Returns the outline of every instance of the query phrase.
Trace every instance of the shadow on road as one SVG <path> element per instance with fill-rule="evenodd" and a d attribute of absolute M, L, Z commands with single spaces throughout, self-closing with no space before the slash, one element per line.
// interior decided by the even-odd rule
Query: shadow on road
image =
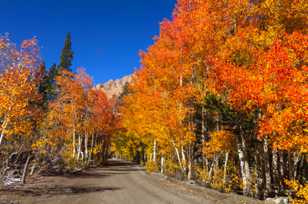
<path fill-rule="evenodd" d="M 89 179 L 93 178 L 97 179 L 98 178 L 102 178 L 114 175 L 123 174 L 128 174 L 124 172 L 105 172 L 89 170 L 88 172 L 80 172 L 72 174 L 58 175 L 60 177 L 65 177 L 71 179 Z"/>
<path fill-rule="evenodd" d="M 125 161 L 119 160 L 108 160 L 107 165 L 106 163 L 105 169 L 109 171 L 113 171 L 113 173 L 120 172 L 122 172 L 124 175 L 124 172 L 128 173 L 136 171 L 144 171 L 144 169 L 139 167 L 137 163 Z"/>
<path fill-rule="evenodd" d="M 32 196 L 40 196 L 45 195 L 49 196 L 60 195 L 84 194 L 96 192 L 100 192 L 111 191 L 119 190 L 122 188 L 112 187 L 104 187 L 86 186 L 82 186 L 78 187 L 74 186 L 55 186 L 51 187 L 27 187 L 26 189 L 22 188 L 18 189 L 12 189 L 0 190 L 1 194 L 1 191 L 5 191 L 7 193 L 12 193 L 16 195 L 18 195 L 25 196 L 23 195 Z"/>
<path fill-rule="evenodd" d="M 99 186 L 103 178 L 109 177 L 118 175 L 129 174 L 135 171 L 143 171 L 136 163 L 117 160 L 109 160 L 106 165 L 102 168 L 89 169 L 84 171 L 78 171 L 78 172 L 54 175 L 50 176 L 38 177 L 39 179 L 35 182 L 30 183 L 20 186 L 12 186 L 0 189 L 0 194 L 15 195 L 13 196 L 22 197 L 28 196 L 35 197 L 43 196 L 52 197 L 62 195 L 79 195 L 98 192 L 113 191 L 121 190 L 122 188 L 114 186 Z"/>
<path fill-rule="evenodd" d="M 106 164 L 107 167 L 115 167 L 119 166 L 123 167 L 128 166 L 128 167 L 137 165 L 137 163 L 127 161 L 119 160 L 108 160 Z"/>

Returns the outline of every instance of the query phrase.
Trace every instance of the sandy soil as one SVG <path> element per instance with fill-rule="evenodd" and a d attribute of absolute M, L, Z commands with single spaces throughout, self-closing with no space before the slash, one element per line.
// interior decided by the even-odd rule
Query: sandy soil
<path fill-rule="evenodd" d="M 51 177 L 42 177 L 30 182 L 24 186 L 13 189 L 0 189 L 0 204 L 122 204 L 120 203 L 129 204 L 239 204 L 250 203 L 255 204 L 264 202 L 254 200 L 249 198 L 233 194 L 224 194 L 213 190 L 200 187 L 196 187 L 173 181 L 167 180 L 160 176 L 150 175 L 146 174 L 142 168 L 132 163 L 121 161 L 109 161 L 107 166 L 103 168 L 92 169 L 88 171 L 75 175 Z"/>

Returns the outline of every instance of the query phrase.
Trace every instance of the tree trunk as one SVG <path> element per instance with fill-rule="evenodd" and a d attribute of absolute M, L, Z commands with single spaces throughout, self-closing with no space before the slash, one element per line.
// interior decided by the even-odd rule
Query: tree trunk
<path fill-rule="evenodd" d="M 226 184 L 227 172 L 227 168 L 229 156 L 229 152 L 226 152 L 225 155 L 224 169 L 223 180 L 223 188 L 225 188 Z"/>
<path fill-rule="evenodd" d="M 36 167 L 36 165 L 38 164 L 34 163 L 31 168 L 30 172 L 30 176 L 32 176 L 34 174 Z"/>
<path fill-rule="evenodd" d="M 209 161 L 207 157 L 205 157 L 205 167 L 206 171 L 209 171 Z"/>
<path fill-rule="evenodd" d="M 284 185 L 283 186 L 282 182 L 285 177 L 285 167 L 284 156 L 284 152 L 280 151 L 279 154 L 279 176 L 280 174 L 279 179 L 280 179 L 279 184 L 279 190 L 280 192 L 284 191 L 284 187 L 283 189 Z"/>
<path fill-rule="evenodd" d="M 209 180 L 210 183 L 212 180 L 212 176 L 213 178 L 214 171 L 219 159 L 219 158 L 215 153 L 213 160 L 208 174 Z"/>
<path fill-rule="evenodd" d="M 2 143 L 2 141 L 4 137 L 4 130 L 1 131 L 0 140 L 0 146 Z"/>
<path fill-rule="evenodd" d="M 156 162 L 157 154 L 156 150 L 157 148 L 157 143 L 155 139 L 154 138 L 153 147 L 153 161 Z"/>
<path fill-rule="evenodd" d="M 73 131 L 73 135 L 72 133 L 73 140 L 72 138 L 73 142 L 72 140 L 73 146 L 73 151 L 72 155 L 74 159 L 76 155 L 76 131 L 74 126 Z"/>
<path fill-rule="evenodd" d="M 29 164 L 31 156 L 30 157 L 30 153 L 27 157 L 26 163 L 25 163 L 23 171 L 22 177 L 21 181 L 23 185 L 24 184 L 26 180 L 26 176 Z"/>
<path fill-rule="evenodd" d="M 84 149 L 85 160 L 88 161 L 88 135 L 89 134 L 85 133 L 84 145 L 85 151 Z"/>
<path fill-rule="evenodd" d="M 243 194 L 248 196 L 249 194 L 250 196 L 251 188 L 251 179 L 250 174 L 249 165 L 246 154 L 247 150 L 246 146 L 245 141 L 241 127 L 240 128 L 240 136 L 239 140 L 241 141 L 237 141 L 238 150 L 238 154 L 240 163 L 240 167 L 242 176 L 243 186 Z"/>
<path fill-rule="evenodd" d="M 272 153 L 272 170 L 273 176 L 272 174 L 273 178 L 273 188 L 275 195 L 277 195 L 279 191 L 279 181 L 280 179 L 278 165 L 278 154 L 277 150 L 273 150 Z"/>
<path fill-rule="evenodd" d="M 261 158 L 260 158 L 263 154 L 261 150 L 260 145 L 258 142 L 256 145 L 256 154 L 254 155 L 255 159 L 255 163 L 256 181 L 255 189 L 256 195 L 254 196 L 258 199 L 263 199 L 264 192 L 263 191 L 264 187 L 263 186 L 263 170 L 262 166 L 263 166 Z"/>
<path fill-rule="evenodd" d="M 6 128 L 8 124 L 8 122 L 5 118 L 4 121 L 1 126 L 0 142 L 0 146 L 1 145 L 4 137 L 4 133 Z"/>
<path fill-rule="evenodd" d="M 161 167 L 160 171 L 161 169 L 161 174 L 164 174 L 164 161 L 165 163 L 164 159 L 165 161 L 164 156 L 162 156 L 161 159 Z"/>
<path fill-rule="evenodd" d="M 183 171 L 184 171 L 182 163 L 180 156 L 180 155 L 179 151 L 174 142 L 172 142 L 173 145 L 175 149 L 176 154 L 180 167 L 183 173 Z"/>
<path fill-rule="evenodd" d="M 208 159 L 206 157 L 203 149 L 204 147 L 206 136 L 207 127 L 206 123 L 207 113 L 205 109 L 204 105 L 202 105 L 201 116 L 201 127 L 202 145 L 201 149 L 202 155 L 202 160 L 203 168 L 208 170 Z"/>
<path fill-rule="evenodd" d="M 298 153 L 294 152 L 293 154 L 294 160 L 293 158 L 294 162 L 294 165 L 293 170 L 294 168 L 293 173 L 293 178 L 296 179 L 297 179 L 298 173 L 298 164 L 300 160 L 300 157 Z"/>
<path fill-rule="evenodd" d="M 109 155 L 108 156 L 109 150 L 109 146 L 110 144 L 109 139 L 106 135 L 103 142 L 103 163 L 107 161 L 105 160 L 107 160 Z"/>
<path fill-rule="evenodd" d="M 190 180 L 192 179 L 192 163 L 191 159 L 189 159 L 188 164 L 188 170 L 187 179 Z"/>
<path fill-rule="evenodd" d="M 187 168 L 186 167 L 187 163 L 186 165 L 186 158 L 183 146 L 181 148 L 182 162 L 183 169 L 183 173 L 186 173 Z"/>
<path fill-rule="evenodd" d="M 201 146 L 202 157 L 203 167 L 204 165 L 204 161 L 205 163 L 204 157 L 205 153 L 204 155 L 203 149 L 205 141 L 205 116 L 204 106 L 202 104 L 201 113 L 201 136 L 202 148 Z"/>
<path fill-rule="evenodd" d="M 264 156 L 264 161 L 265 179 L 265 186 L 264 197 L 266 198 L 270 195 L 272 191 L 271 181 L 271 177 L 270 160 L 270 155 L 269 149 L 268 138 L 266 138 L 265 137 L 263 146 Z"/>
<path fill-rule="evenodd" d="M 80 160 L 81 152 L 81 144 L 82 146 L 81 142 L 82 144 L 81 137 L 79 134 L 78 139 L 78 149 L 77 156 L 77 160 Z"/>
<path fill-rule="evenodd" d="M 293 153 L 289 152 L 288 153 L 287 160 L 288 174 L 288 179 L 290 180 L 294 179 L 293 176 L 293 162 L 291 154 Z"/>
<path fill-rule="evenodd" d="M 243 186 L 243 194 L 245 195 L 249 195 L 250 189 L 249 190 L 248 178 L 245 171 L 244 154 L 242 148 L 240 147 L 238 147 L 238 153 L 240 164 L 240 168 L 242 176 Z"/>
<path fill-rule="evenodd" d="M 93 151 L 94 145 L 94 141 L 95 137 L 94 139 L 94 134 L 92 134 L 91 141 L 91 148 L 89 156 L 89 161 L 91 161 L 93 157 Z"/>
<path fill-rule="evenodd" d="M 303 183 L 305 182 L 305 177 L 307 177 L 305 173 L 307 172 L 307 168 L 305 168 L 305 155 L 301 155 L 300 160 L 299 169 L 298 176 L 298 180 Z"/>

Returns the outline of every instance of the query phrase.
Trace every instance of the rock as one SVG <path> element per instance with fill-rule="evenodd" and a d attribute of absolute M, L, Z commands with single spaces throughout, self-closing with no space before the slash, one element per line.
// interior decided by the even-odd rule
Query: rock
<path fill-rule="evenodd" d="M 195 185 L 197 183 L 193 180 L 189 180 L 184 183 L 191 185 Z"/>
<path fill-rule="evenodd" d="M 126 83 L 130 83 L 132 79 L 132 75 L 127 75 L 129 76 L 125 76 L 120 79 L 114 80 L 110 80 L 107 82 L 103 84 L 100 84 L 96 85 L 96 89 L 104 91 L 106 95 L 109 99 L 113 97 L 119 97 L 123 91 L 123 89 Z"/>
<path fill-rule="evenodd" d="M 278 197 L 276 198 L 268 198 L 266 199 L 266 203 L 271 204 L 286 204 L 290 203 L 288 201 L 288 197 Z"/>

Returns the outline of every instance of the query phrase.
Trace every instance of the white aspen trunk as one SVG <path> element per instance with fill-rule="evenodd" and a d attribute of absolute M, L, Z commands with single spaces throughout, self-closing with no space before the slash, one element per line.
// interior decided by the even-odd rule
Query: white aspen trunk
<path fill-rule="evenodd" d="M 201 117 L 201 132 L 202 146 L 201 150 L 202 154 L 202 158 L 203 168 L 208 168 L 207 164 L 207 160 L 205 156 L 204 150 L 203 149 L 205 142 L 205 135 L 206 131 L 205 124 L 205 114 L 206 114 L 204 106 L 202 104 Z"/>
<path fill-rule="evenodd" d="M 263 160 L 260 158 L 263 158 L 263 155 L 261 143 L 257 142 L 256 141 L 255 149 L 256 151 L 254 155 L 255 163 L 256 185 L 255 183 L 255 197 L 258 199 L 263 199 L 263 194 L 264 196 L 263 189 L 264 191 L 263 180 Z M 259 121 L 260 121 L 262 117 L 262 113 L 260 109 L 259 108 L 255 119 L 254 122 L 256 126 L 256 128 Z M 255 129 L 255 135 L 254 135 L 256 138 L 256 131 Z"/>
<path fill-rule="evenodd" d="M 182 164 L 180 155 L 179 151 L 174 142 L 172 142 L 173 145 L 175 149 L 176 154 L 180 167 L 183 172 L 184 170 L 183 169 L 183 165 Z"/>
<path fill-rule="evenodd" d="M 208 173 L 208 181 L 211 182 L 212 178 L 213 171 L 214 165 L 214 160 L 210 167 L 210 169 Z"/>
<path fill-rule="evenodd" d="M 157 147 L 157 143 L 156 140 L 154 140 L 153 145 L 153 161 L 156 162 L 157 156 L 157 152 L 156 151 Z"/>
<path fill-rule="evenodd" d="M 22 184 L 24 184 L 26 179 L 26 176 L 29 164 L 30 160 L 30 157 L 32 156 L 28 155 L 26 162 L 24 167 L 22 176 L 21 181 Z"/>
<path fill-rule="evenodd" d="M 243 186 L 243 194 L 245 195 L 249 195 L 250 191 L 249 175 L 248 177 L 245 167 L 245 162 L 244 153 L 240 143 L 238 142 L 237 146 L 238 155 L 240 162 L 240 167 L 242 176 Z"/>
<path fill-rule="evenodd" d="M 256 179 L 255 192 L 256 196 L 255 197 L 259 199 L 263 199 L 263 175 L 262 162 L 260 158 L 261 156 L 263 159 L 263 155 L 260 150 L 260 146 L 258 143 L 256 146 L 256 152 L 254 156 L 255 160 L 255 167 Z"/>
<path fill-rule="evenodd" d="M 248 192 L 250 195 L 251 181 L 251 177 L 249 164 L 247 159 L 244 160 L 245 168 L 245 172 L 247 179 L 247 186 L 249 190 L 249 192 Z"/>
<path fill-rule="evenodd" d="M 189 159 L 188 164 L 188 170 L 187 179 L 190 180 L 192 179 L 192 164 L 191 159 Z"/>
<path fill-rule="evenodd" d="M 284 185 L 282 185 L 282 180 L 283 182 L 282 178 L 285 178 L 285 166 L 284 157 L 284 153 L 283 151 L 279 151 L 279 164 L 278 162 L 279 166 L 279 180 L 280 178 L 279 185 L 279 189 L 280 193 L 282 191 L 284 191 Z"/>
<path fill-rule="evenodd" d="M 92 160 L 93 151 L 94 145 L 94 134 L 92 134 L 91 144 L 91 148 L 89 156 L 89 160 Z"/>
<path fill-rule="evenodd" d="M 208 175 L 209 179 L 209 182 L 211 182 L 213 175 L 214 169 L 216 165 L 218 160 L 218 157 L 215 153 L 213 160 L 213 161 L 210 168 Z"/>
<path fill-rule="evenodd" d="M 79 134 L 78 139 L 78 149 L 77 156 L 77 160 L 79 160 L 81 155 L 81 137 Z"/>
<path fill-rule="evenodd" d="M 265 138 L 264 141 L 263 149 L 264 153 L 264 159 L 265 165 L 264 163 L 265 173 L 265 188 L 264 195 L 266 199 L 270 194 L 272 192 L 271 179 L 270 163 L 269 158 L 269 149 L 268 138 Z"/>
<path fill-rule="evenodd" d="M 4 137 L 4 133 L 8 124 L 8 121 L 5 119 L 1 126 L 3 127 L 1 127 L 2 131 L 1 129 L 0 140 L 0 144 L 1 146 Z"/>
<path fill-rule="evenodd" d="M 188 149 L 188 154 L 187 159 L 188 157 L 187 161 L 188 159 L 188 171 L 187 176 L 188 180 L 191 180 L 192 178 L 192 169 L 193 161 L 192 150 L 192 146 L 193 145 L 189 144 Z"/>
<path fill-rule="evenodd" d="M 245 172 L 243 176 L 243 185 L 244 187 L 244 180 L 246 180 L 245 183 L 245 188 L 243 187 L 244 195 L 250 195 L 251 189 L 251 177 L 249 164 L 246 153 L 247 153 L 247 149 L 245 139 L 243 135 L 243 131 L 241 126 L 241 134 L 240 132 L 241 140 L 241 145 L 243 157 L 244 168 L 244 172 Z"/>
<path fill-rule="evenodd" d="M 247 188 L 248 186 L 248 180 L 245 169 L 244 156 L 244 154 L 241 148 L 242 147 L 238 147 L 238 153 L 240 164 L 240 168 L 242 176 L 243 186 L 243 193 L 244 195 L 248 195 L 249 193 Z"/>
<path fill-rule="evenodd" d="M 30 173 L 29 175 L 32 176 L 33 175 L 36 168 L 36 164 L 37 163 L 33 164 L 31 168 Z"/>
<path fill-rule="evenodd" d="M 2 143 L 2 141 L 4 137 L 4 130 L 1 131 L 0 140 L 0 146 Z"/>
<path fill-rule="evenodd" d="M 209 161 L 207 157 L 205 157 L 205 167 L 208 172 L 209 170 Z"/>
<path fill-rule="evenodd" d="M 300 161 L 300 157 L 298 153 L 294 152 L 293 154 L 294 160 L 293 158 L 294 162 L 294 166 L 293 169 L 294 169 L 293 173 L 293 177 L 295 180 L 298 174 L 298 169 L 297 171 L 298 167 L 297 169 L 298 165 L 299 161 Z"/>
<path fill-rule="evenodd" d="M 182 171 L 183 173 L 184 169 L 181 158 L 179 152 L 178 148 L 175 148 L 176 153 L 179 164 Z"/>
<path fill-rule="evenodd" d="M 272 162 L 273 178 L 273 185 L 275 194 L 278 194 L 279 188 L 279 183 L 280 177 L 279 177 L 278 160 L 278 154 L 277 150 L 273 150 L 272 153 Z"/>
<path fill-rule="evenodd" d="M 81 156 L 81 161 L 84 161 L 84 154 L 81 150 L 80 154 Z"/>
<path fill-rule="evenodd" d="M 73 158 L 76 158 L 76 112 L 74 107 L 73 109 L 73 116 L 72 114 L 73 122 L 73 130 L 72 134 L 73 140 L 73 151 L 72 155 L 73 153 Z"/>
<path fill-rule="evenodd" d="M 279 165 L 280 169 L 279 167 L 280 175 L 280 177 L 283 178 L 285 173 L 284 172 L 284 157 L 283 152 L 280 152 L 279 155 Z"/>
<path fill-rule="evenodd" d="M 73 146 L 73 152 L 72 155 L 74 159 L 76 155 L 76 131 L 74 126 L 73 131 L 72 138 L 73 142 L 72 140 Z"/>
<path fill-rule="evenodd" d="M 164 161 L 165 163 L 164 159 L 165 161 L 164 156 L 162 156 L 161 159 L 161 167 L 160 171 L 161 169 L 161 174 L 164 174 Z"/>
<path fill-rule="evenodd" d="M 223 186 L 225 189 L 226 184 L 227 172 L 227 168 L 229 156 L 229 152 L 226 152 L 225 155 L 224 169 L 223 180 Z"/>
<path fill-rule="evenodd" d="M 186 165 L 187 161 L 186 163 L 186 158 L 183 146 L 182 145 L 181 150 L 182 160 L 183 172 L 186 172 L 187 168 L 186 167 L 187 163 Z"/>
<path fill-rule="evenodd" d="M 89 134 L 85 133 L 85 137 L 84 142 L 85 143 L 84 146 L 85 149 L 84 152 L 85 159 L 88 160 L 88 135 Z"/>

